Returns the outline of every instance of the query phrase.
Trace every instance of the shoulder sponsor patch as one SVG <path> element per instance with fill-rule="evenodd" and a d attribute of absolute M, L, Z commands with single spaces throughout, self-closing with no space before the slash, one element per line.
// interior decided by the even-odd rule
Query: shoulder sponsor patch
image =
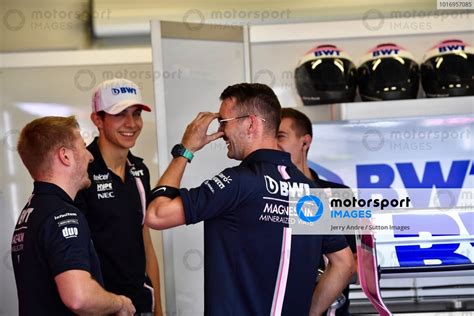
<path fill-rule="evenodd" d="M 77 213 L 73 212 L 68 212 L 64 213 L 54 216 L 54 220 L 56 220 L 56 221 L 64 218 L 71 217 L 76 217 L 78 216 Z"/>
<path fill-rule="evenodd" d="M 79 223 L 78 214 L 75 212 L 69 212 L 65 211 L 64 213 L 57 215 L 54 216 L 54 219 L 59 227 L 69 224 L 79 225 Z"/>
<path fill-rule="evenodd" d="M 67 226 L 62 229 L 62 234 L 65 239 L 74 238 L 78 237 L 79 231 L 77 227 L 67 227 Z"/>
<path fill-rule="evenodd" d="M 226 176 L 222 173 L 217 174 L 219 175 L 214 176 L 211 180 L 215 182 L 220 189 L 224 189 L 226 185 L 227 184 L 231 184 L 229 183 L 233 181 L 232 180 L 230 176 Z"/>
<path fill-rule="evenodd" d="M 65 219 L 67 220 L 60 221 L 57 223 L 59 228 L 60 227 L 70 224 L 77 225 L 79 225 L 79 223 L 78 219 Z"/>

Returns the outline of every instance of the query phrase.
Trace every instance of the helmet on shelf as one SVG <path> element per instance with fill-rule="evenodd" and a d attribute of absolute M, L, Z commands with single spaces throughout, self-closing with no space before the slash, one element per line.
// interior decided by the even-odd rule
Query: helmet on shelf
<path fill-rule="evenodd" d="M 362 58 L 360 66 L 358 68 L 358 73 L 359 93 L 363 101 L 391 100 L 416 98 L 419 86 L 419 68 L 411 53 L 396 44 L 388 43 L 381 44 L 372 49 Z"/>
<path fill-rule="evenodd" d="M 421 68 L 421 76 L 423 88 L 427 97 L 437 97 L 460 96 L 474 95 L 474 48 L 460 40 L 451 39 L 443 41 L 434 46 L 425 54 Z"/>
<path fill-rule="evenodd" d="M 351 102 L 354 100 L 356 92 L 356 68 L 350 57 L 343 51 L 333 45 L 320 45 L 307 52 L 300 60 L 295 71 L 295 80 L 297 91 L 302 100 L 303 104 L 307 106 L 332 103 Z"/>

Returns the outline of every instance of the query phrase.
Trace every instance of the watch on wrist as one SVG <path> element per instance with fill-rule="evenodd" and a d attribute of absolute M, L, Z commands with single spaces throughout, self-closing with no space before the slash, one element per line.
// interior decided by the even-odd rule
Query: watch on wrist
<path fill-rule="evenodd" d="M 194 156 L 194 155 L 192 152 L 185 148 L 183 144 L 177 144 L 172 148 L 171 153 L 174 158 L 180 157 L 181 156 L 187 159 L 189 163 L 191 162 Z"/>

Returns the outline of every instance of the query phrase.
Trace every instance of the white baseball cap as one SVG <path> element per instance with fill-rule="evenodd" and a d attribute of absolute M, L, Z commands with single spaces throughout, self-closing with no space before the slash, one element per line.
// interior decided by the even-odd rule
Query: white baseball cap
<path fill-rule="evenodd" d="M 103 82 L 96 87 L 92 102 L 92 112 L 98 112 L 103 111 L 111 115 L 117 114 L 129 107 L 135 105 L 139 105 L 143 111 L 151 112 L 151 108 L 147 105 L 143 104 L 140 90 L 136 84 L 129 80 L 125 79 L 112 79 Z"/>

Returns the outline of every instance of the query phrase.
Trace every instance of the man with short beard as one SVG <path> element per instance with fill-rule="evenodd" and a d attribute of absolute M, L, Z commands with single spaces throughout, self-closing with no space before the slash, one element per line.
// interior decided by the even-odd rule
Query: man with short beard
<path fill-rule="evenodd" d="M 93 159 L 80 135 L 78 123 L 74 117 L 44 117 L 30 122 L 21 131 L 17 148 L 22 161 L 35 181 L 33 192 L 18 219 L 12 239 L 12 259 L 17 287 L 19 303 L 19 315 L 54 315 L 101 314 L 134 315 L 135 309 L 129 298 L 104 291 L 99 262 L 91 240 L 89 228 L 86 220 L 73 201 L 78 191 L 91 185 L 87 172 L 88 165 Z"/>
<path fill-rule="evenodd" d="M 164 229 L 185 224 L 189 225 L 204 221 L 204 267 L 205 315 L 309 315 L 313 316 L 320 315 L 334 300 L 351 277 L 354 263 L 344 237 L 316 235 L 301 236 L 293 235 L 289 223 L 289 187 L 298 188 L 308 192 L 313 183 L 303 175 L 291 161 L 289 154 L 279 150 L 277 144 L 277 134 L 280 121 L 281 106 L 274 92 L 267 85 L 242 83 L 227 87 L 220 95 L 221 105 L 218 113 L 202 112 L 187 126 L 180 144 L 175 145 L 172 151 L 173 159 L 151 193 L 154 199 L 148 207 L 146 221 L 149 226 L 156 229 Z M 227 145 L 227 157 L 241 161 L 238 166 L 224 170 L 195 188 L 180 188 L 181 180 L 187 164 L 192 160 L 195 153 L 209 143 L 222 137 Z M 335 274 L 319 283 L 325 289 L 330 284 L 332 290 L 318 296 L 317 305 L 310 311 L 317 269 L 322 253 L 333 262 Z M 218 132 L 207 134 L 209 126 L 213 120 L 218 120 L 220 126 Z"/>

